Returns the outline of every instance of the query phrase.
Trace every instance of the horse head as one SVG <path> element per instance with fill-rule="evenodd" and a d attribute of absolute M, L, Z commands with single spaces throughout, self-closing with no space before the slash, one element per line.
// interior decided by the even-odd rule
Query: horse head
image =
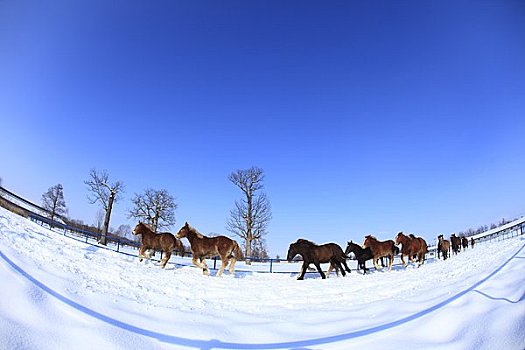
<path fill-rule="evenodd" d="M 290 244 L 287 255 L 287 261 L 290 262 L 291 262 L 294 257 L 298 254 L 297 245 L 298 242 Z"/>
<path fill-rule="evenodd" d="M 190 228 L 189 224 L 186 222 L 185 221 L 185 225 L 179 230 L 175 236 L 179 239 L 187 237 L 188 232 Z"/>
<path fill-rule="evenodd" d="M 134 235 L 142 234 L 146 228 L 146 225 L 140 221 L 139 222 L 135 227 L 132 232 L 133 236 Z"/>
<path fill-rule="evenodd" d="M 407 236 L 404 235 L 403 232 L 399 232 L 396 236 L 395 240 L 395 244 L 397 245 L 402 244 L 406 241 Z"/>
<path fill-rule="evenodd" d="M 352 242 L 354 241 L 349 241 L 348 243 L 347 241 L 347 246 L 345 251 L 345 255 L 347 255 L 351 253 L 354 253 L 355 255 L 356 247 L 360 247 L 356 244 Z"/>
<path fill-rule="evenodd" d="M 376 237 L 372 236 L 374 235 L 368 234 L 370 235 L 366 235 L 362 245 L 366 248 L 367 247 L 369 247 L 372 242 L 377 241 Z"/>

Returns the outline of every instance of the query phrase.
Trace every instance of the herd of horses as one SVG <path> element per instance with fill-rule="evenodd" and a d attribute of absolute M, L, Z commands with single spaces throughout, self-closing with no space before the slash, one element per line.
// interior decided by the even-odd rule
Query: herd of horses
<path fill-rule="evenodd" d="M 372 235 L 366 235 L 362 245 L 349 241 L 345 251 L 336 243 L 330 243 L 318 245 L 308 240 L 300 238 L 295 242 L 290 244 L 287 255 L 287 260 L 292 261 L 297 255 L 301 256 L 303 263 L 298 279 L 302 280 L 309 266 L 313 264 L 323 279 L 335 269 L 338 276 L 340 272 L 343 276 L 351 271 L 347 264 L 348 255 L 353 253 L 357 262 L 357 270 L 362 269 L 365 275 L 367 271 L 366 262 L 371 259 L 376 270 L 380 269 L 379 260 L 388 259 L 388 270 L 391 270 L 393 262 L 395 256 L 399 255 L 405 268 L 409 265 L 405 258 L 410 262 L 421 266 L 425 260 L 425 256 L 428 251 L 428 246 L 425 240 L 412 234 L 406 235 L 400 231 L 393 240 L 380 241 Z M 230 274 L 234 273 L 236 261 L 244 259 L 242 250 L 236 241 L 225 236 L 208 237 L 203 235 L 187 223 L 174 235 L 168 232 L 162 233 L 157 233 L 147 224 L 139 222 L 131 233 L 135 235 L 141 235 L 141 243 L 138 256 L 140 260 L 152 258 L 148 251 L 162 250 L 164 254 L 160 266 L 164 269 L 174 249 L 184 256 L 184 246 L 180 240 L 185 237 L 190 243 L 193 264 L 201 269 L 205 275 L 211 275 L 205 259 L 219 256 L 222 262 L 216 276 L 221 276 L 228 264 Z M 468 248 L 468 240 L 464 237 L 456 237 L 454 233 L 449 240 L 445 240 L 442 235 L 438 236 L 438 259 L 441 253 L 445 261 L 450 255 L 450 251 L 456 254 L 462 249 Z M 330 263 L 329 268 L 326 274 L 322 271 L 321 264 Z M 474 240 L 470 239 L 471 247 L 474 247 Z"/>

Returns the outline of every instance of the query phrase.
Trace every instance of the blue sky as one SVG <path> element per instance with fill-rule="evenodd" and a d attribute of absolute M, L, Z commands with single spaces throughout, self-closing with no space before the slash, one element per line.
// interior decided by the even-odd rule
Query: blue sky
<path fill-rule="evenodd" d="M 265 186 L 273 211 L 267 242 L 271 255 L 285 255 L 289 243 L 302 236 L 320 243 L 332 241 L 342 244 L 351 239 L 359 242 L 370 232 L 382 239 L 393 238 L 398 231 L 413 232 L 431 241 L 437 236 L 524 214 L 523 195 L 525 188 L 525 5 L 519 1 L 349 2 L 267 1 L 263 2 L 145 1 L 52 1 L 4 1 L 0 3 L 0 171 L 3 186 L 37 203 L 48 188 L 62 182 L 70 216 L 92 223 L 98 207 L 88 204 L 85 181 L 91 168 L 106 169 L 112 179 L 126 183 L 125 198 L 117 204 L 110 225 L 135 224 L 125 216 L 132 196 L 148 187 L 169 190 L 179 205 L 174 231 L 187 220 L 203 233 L 224 233 L 229 211 L 242 194 L 226 178 L 231 171 L 257 165 L 265 170 Z"/>

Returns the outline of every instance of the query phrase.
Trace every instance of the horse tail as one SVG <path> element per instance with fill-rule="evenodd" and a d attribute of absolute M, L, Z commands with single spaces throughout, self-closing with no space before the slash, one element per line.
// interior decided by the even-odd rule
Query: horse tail
<path fill-rule="evenodd" d="M 241 248 L 240 247 L 236 241 L 232 241 L 234 242 L 234 246 L 232 252 L 234 253 L 236 260 L 244 260 L 244 255 Z"/>
<path fill-rule="evenodd" d="M 400 251 L 399 248 L 399 247 L 396 246 L 394 242 L 392 242 L 392 251 L 394 255 L 398 255 Z"/>

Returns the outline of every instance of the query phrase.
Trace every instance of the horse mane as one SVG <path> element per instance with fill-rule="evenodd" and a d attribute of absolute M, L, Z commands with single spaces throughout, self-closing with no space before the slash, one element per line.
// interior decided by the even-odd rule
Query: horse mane
<path fill-rule="evenodd" d="M 377 241 L 377 239 L 374 235 L 368 234 L 370 235 L 365 236 L 365 238 L 370 238 Z"/>
<path fill-rule="evenodd" d="M 306 239 L 300 238 L 296 241 L 296 243 L 300 243 L 312 245 L 315 245 L 315 243 Z"/>
<path fill-rule="evenodd" d="M 416 236 L 415 235 L 411 233 L 410 235 L 409 233 L 409 237 L 413 239 L 416 239 Z"/>
<path fill-rule="evenodd" d="M 199 232 L 193 227 L 188 224 L 188 229 L 192 232 L 199 238 L 204 238 L 204 235 L 203 235 Z"/>
<path fill-rule="evenodd" d="M 154 229 L 151 227 L 152 226 L 144 222 L 140 221 L 139 220 L 139 225 L 141 225 L 153 232 L 155 233 Z"/>

